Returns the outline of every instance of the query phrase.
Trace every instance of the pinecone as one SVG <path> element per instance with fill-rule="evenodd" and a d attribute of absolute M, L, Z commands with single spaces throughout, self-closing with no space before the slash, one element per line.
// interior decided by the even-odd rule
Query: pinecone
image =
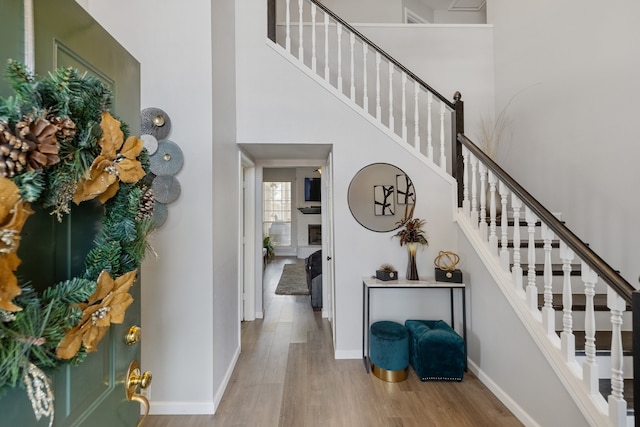
<path fill-rule="evenodd" d="M 7 177 L 12 177 L 16 174 L 28 168 L 28 157 L 27 153 L 35 149 L 36 145 L 34 142 L 26 140 L 15 135 L 10 131 L 7 121 L 0 121 L 0 176 Z"/>
<path fill-rule="evenodd" d="M 58 163 L 60 160 L 58 156 L 59 149 L 57 143 L 56 135 L 61 128 L 42 118 L 37 118 L 34 122 L 32 118 L 26 118 L 16 125 L 16 132 L 20 137 L 35 143 L 34 151 L 29 151 L 27 155 L 29 170 L 35 170 Z"/>
<path fill-rule="evenodd" d="M 143 189 L 144 192 L 140 200 L 138 211 L 136 215 L 135 220 L 139 222 L 152 217 L 155 204 L 155 201 L 152 188 L 144 186 Z"/>
<path fill-rule="evenodd" d="M 75 136 L 77 132 L 76 124 L 68 117 L 49 116 L 48 119 L 53 125 L 59 128 L 58 132 L 56 133 L 56 137 L 58 141 L 64 142 L 72 140 Z"/>

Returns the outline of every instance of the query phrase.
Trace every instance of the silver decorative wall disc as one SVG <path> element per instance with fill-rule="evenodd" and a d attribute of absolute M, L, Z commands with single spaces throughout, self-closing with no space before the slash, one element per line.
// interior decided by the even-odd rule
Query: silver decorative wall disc
<path fill-rule="evenodd" d="M 154 207 L 153 216 L 153 221 L 157 229 L 165 223 L 168 216 L 168 209 L 166 205 L 161 203 L 156 202 Z"/>
<path fill-rule="evenodd" d="M 151 172 L 158 176 L 163 175 L 175 175 L 181 168 L 183 164 L 183 154 L 179 146 L 175 143 L 169 140 L 162 140 L 158 142 L 158 147 L 156 151 L 149 159 Z"/>
<path fill-rule="evenodd" d="M 161 109 L 152 107 L 141 110 L 141 129 L 143 134 L 148 134 L 153 135 L 157 140 L 165 139 L 169 134 L 171 130 L 171 121 L 168 115 Z"/>
<path fill-rule="evenodd" d="M 140 139 L 144 142 L 144 147 L 150 155 L 154 154 L 157 150 L 158 146 L 158 140 L 152 135 L 148 134 L 144 134 L 140 136 Z"/>
<path fill-rule="evenodd" d="M 179 196 L 181 192 L 181 188 L 179 182 L 175 177 L 168 175 L 156 176 L 152 182 L 152 187 L 155 200 L 161 203 L 170 203 L 176 200 Z"/>

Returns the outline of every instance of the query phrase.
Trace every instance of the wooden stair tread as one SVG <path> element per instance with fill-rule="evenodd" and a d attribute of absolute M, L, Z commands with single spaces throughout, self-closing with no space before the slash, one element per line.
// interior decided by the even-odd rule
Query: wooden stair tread
<path fill-rule="evenodd" d="M 609 355 L 611 351 L 611 343 L 612 331 L 598 330 L 595 335 L 596 355 Z M 622 341 L 623 355 L 633 355 L 633 335 L 632 331 L 621 331 Z M 584 355 L 585 349 L 585 331 L 573 331 L 575 338 L 575 349 L 577 355 Z M 559 336 L 561 331 L 558 331 Z"/>
<path fill-rule="evenodd" d="M 564 275 L 563 266 L 562 264 L 556 264 L 551 264 L 552 274 L 554 276 L 560 276 Z M 581 264 L 571 264 L 571 269 L 570 276 L 581 276 Z M 536 276 L 542 276 L 544 272 L 544 264 L 535 264 Z M 525 263 L 521 263 L 521 267 L 524 275 L 526 275 L 528 271 L 528 265 Z M 513 264 L 510 266 L 513 267 Z"/>
<path fill-rule="evenodd" d="M 572 294 L 572 311 L 586 311 L 586 295 L 582 294 Z M 594 297 L 594 311 L 609 311 L 607 304 L 607 294 L 596 294 Z M 562 294 L 554 293 L 552 296 L 552 305 L 555 310 L 562 310 L 563 308 Z M 538 293 L 538 307 L 541 308 L 544 304 L 544 293 Z M 627 303 L 627 310 L 631 311 L 631 306 Z"/>
<path fill-rule="evenodd" d="M 537 248 L 544 248 L 544 240 L 535 239 L 534 243 L 534 247 Z M 523 248 L 528 248 L 529 244 L 528 239 L 521 239 L 520 246 L 521 250 Z M 552 240 L 551 243 L 552 248 L 557 249 L 560 247 L 560 242 L 557 240 Z M 514 247 L 513 240 L 509 240 L 507 246 L 508 248 L 512 248 Z"/>

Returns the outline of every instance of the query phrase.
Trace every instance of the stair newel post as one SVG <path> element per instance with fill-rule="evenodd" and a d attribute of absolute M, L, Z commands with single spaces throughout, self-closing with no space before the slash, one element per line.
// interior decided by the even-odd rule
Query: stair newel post
<path fill-rule="evenodd" d="M 367 43 L 363 42 L 362 46 L 363 56 L 363 108 L 368 115 L 369 111 L 368 88 L 368 70 L 367 63 L 368 47 Z"/>
<path fill-rule="evenodd" d="M 355 103 L 355 66 L 354 61 L 355 39 L 355 35 L 352 31 L 350 34 L 350 99 Z"/>
<path fill-rule="evenodd" d="M 291 29 L 290 6 L 290 0 L 285 0 L 286 7 L 285 18 L 285 33 L 286 31 L 285 40 L 285 47 L 287 52 L 291 53 Z"/>
<path fill-rule="evenodd" d="M 463 159 L 463 197 L 462 210 L 464 214 L 467 218 L 470 218 L 471 210 L 471 205 L 469 197 L 469 170 L 470 164 L 469 159 L 470 153 L 468 149 L 464 146 L 462 147 Z"/>
<path fill-rule="evenodd" d="M 273 42 L 277 44 L 276 35 L 276 0 L 268 0 L 267 31 L 268 38 Z"/>
<path fill-rule="evenodd" d="M 551 257 L 552 253 L 552 241 L 555 237 L 553 232 L 545 223 L 541 223 L 541 235 L 543 240 L 544 256 L 544 262 L 543 277 L 544 285 L 542 315 L 542 323 L 547 335 L 556 338 L 555 319 L 555 311 L 553 307 L 552 276 L 553 277 Z"/>
<path fill-rule="evenodd" d="M 433 161 L 433 151 L 432 130 L 432 115 L 433 99 L 433 95 L 430 91 L 427 94 L 427 156 L 429 160 Z"/>
<path fill-rule="evenodd" d="M 303 0 L 298 0 L 298 12 L 299 17 L 298 28 L 299 37 L 298 42 L 298 59 L 304 63 L 304 58 L 303 35 Z"/>
<path fill-rule="evenodd" d="M 573 332 L 572 301 L 571 279 L 570 277 L 572 269 L 571 264 L 575 256 L 573 251 L 562 241 L 560 241 L 560 256 L 562 260 L 563 280 L 563 290 L 562 294 L 563 310 L 563 329 L 561 333 L 561 348 L 563 356 L 568 363 L 575 361 L 575 336 Z"/>
<path fill-rule="evenodd" d="M 508 272 L 510 260 L 508 248 L 508 214 L 507 209 L 509 190 L 505 184 L 501 180 L 499 183 L 499 192 L 501 199 L 501 214 L 500 218 L 501 240 L 500 263 L 504 271 Z"/>
<path fill-rule="evenodd" d="M 479 218 L 480 234 L 481 238 L 486 242 L 488 237 L 488 227 L 486 215 L 486 196 L 487 190 L 486 186 L 487 178 L 487 167 L 480 160 L 479 164 L 480 186 L 480 214 Z"/>
<path fill-rule="evenodd" d="M 452 139 L 451 143 L 452 175 L 458 182 L 458 206 L 462 206 L 463 196 L 463 187 L 462 189 L 460 178 L 463 172 L 462 149 L 462 143 L 458 140 L 457 135 L 464 134 L 464 103 L 460 92 L 456 91 L 454 94 L 454 111 L 452 115 Z"/>
<path fill-rule="evenodd" d="M 479 162 L 476 156 L 470 153 L 471 171 L 471 213 L 470 217 L 472 226 L 477 229 L 479 225 L 478 195 L 478 185 L 477 181 L 478 173 L 478 164 Z"/>
<path fill-rule="evenodd" d="M 311 8 L 312 42 L 312 70 L 315 74 L 317 67 L 316 48 L 316 21 L 317 7 L 315 3 L 311 3 Z"/>
<path fill-rule="evenodd" d="M 528 253 L 528 263 L 527 280 L 526 295 L 529 308 L 533 311 L 538 311 L 538 292 L 536 284 L 536 268 L 535 261 L 536 263 L 535 248 L 535 225 L 538 219 L 530 208 L 526 206 L 525 211 L 525 218 L 527 223 L 528 243 L 527 251 Z"/>
<path fill-rule="evenodd" d="M 489 171 L 488 172 L 489 192 L 490 196 L 489 205 L 489 217 L 490 221 L 489 234 L 489 238 L 488 242 L 491 253 L 496 256 L 498 255 L 498 240 L 497 236 L 496 215 L 496 189 L 497 179 L 493 172 Z"/>
<path fill-rule="evenodd" d="M 521 243 L 520 232 L 520 222 L 522 203 L 520 199 L 512 192 L 512 201 L 511 201 L 513 212 L 513 221 L 514 225 L 513 234 L 513 259 L 512 274 L 514 287 L 519 290 L 523 290 L 523 271 L 521 265 L 521 252 L 520 248 Z"/>
<path fill-rule="evenodd" d="M 626 426 L 627 404 L 623 396 L 624 387 L 623 372 L 623 357 L 621 333 L 621 329 L 623 322 L 623 314 L 626 309 L 626 305 L 624 299 L 617 294 L 611 287 L 608 287 L 607 294 L 607 305 L 611 312 L 612 339 L 611 346 L 611 393 L 608 397 L 609 411 L 610 420 L 614 426 Z"/>
<path fill-rule="evenodd" d="M 583 260 L 581 263 L 581 278 L 584 284 L 585 288 L 586 305 L 585 310 L 585 360 L 583 364 L 583 380 L 588 389 L 592 393 L 598 393 L 599 389 L 599 374 L 596 356 L 596 350 L 595 335 L 596 331 L 594 305 L 595 285 L 597 281 L 597 275 Z"/>

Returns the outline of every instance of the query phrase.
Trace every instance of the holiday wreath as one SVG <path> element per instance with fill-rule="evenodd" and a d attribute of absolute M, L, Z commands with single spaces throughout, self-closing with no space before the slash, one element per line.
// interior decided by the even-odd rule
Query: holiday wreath
<path fill-rule="evenodd" d="M 81 362 L 88 352 L 94 351 L 112 323 L 123 323 L 125 310 L 134 301 L 129 292 L 148 246 L 146 238 L 153 229 L 153 197 L 148 179 L 148 155 L 141 139 L 128 135 L 127 127 L 109 113 L 112 102 L 112 93 L 100 80 L 71 68 L 61 68 L 42 78 L 37 78 L 20 63 L 10 60 L 5 73 L 14 95 L 0 101 L 0 390 L 24 384 L 30 393 L 33 373 L 41 379 L 64 364 Z M 20 262 L 18 251 L 23 226 L 33 211 L 46 210 L 61 220 L 77 205 L 94 199 L 102 203 L 104 212 L 100 229 L 85 260 L 85 270 L 81 275 L 49 286 L 42 292 L 36 292 L 30 285 L 27 277 L 15 277 Z"/>

